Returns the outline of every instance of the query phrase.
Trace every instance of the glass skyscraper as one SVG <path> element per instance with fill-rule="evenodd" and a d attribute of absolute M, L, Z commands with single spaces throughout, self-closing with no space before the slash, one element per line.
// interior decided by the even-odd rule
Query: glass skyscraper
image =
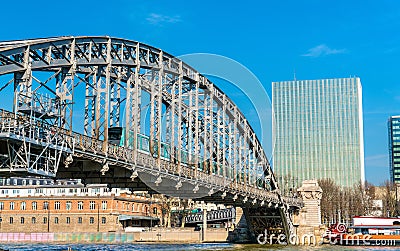
<path fill-rule="evenodd" d="M 393 116 L 389 118 L 388 124 L 389 132 L 389 149 L 390 169 L 390 173 L 391 181 L 400 184 L 400 115 L 396 115 L 398 116 Z"/>
<path fill-rule="evenodd" d="M 364 152 L 362 106 L 362 91 L 360 79 L 356 77 L 348 78 L 313 80 L 305 80 L 272 82 L 273 128 L 274 151 L 273 156 L 273 169 L 282 190 L 286 192 L 301 185 L 303 180 L 329 178 L 342 187 L 349 187 L 364 181 Z"/>

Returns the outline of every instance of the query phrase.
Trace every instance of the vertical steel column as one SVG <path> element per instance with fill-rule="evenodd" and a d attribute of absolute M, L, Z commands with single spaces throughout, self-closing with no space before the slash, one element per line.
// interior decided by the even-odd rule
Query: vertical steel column
<path fill-rule="evenodd" d="M 250 179 L 250 183 L 254 185 L 256 187 L 258 181 L 258 177 L 259 173 L 257 162 L 255 153 L 254 142 L 256 141 L 256 137 L 254 132 L 252 132 L 251 143 L 252 141 L 251 152 L 251 167 L 254 171 L 254 176 L 252 182 Z"/>
<path fill-rule="evenodd" d="M 95 116 L 95 135 L 94 135 L 96 139 L 102 139 L 104 143 L 103 147 L 105 147 L 108 142 L 108 136 L 109 114 L 109 91 L 111 79 L 110 80 L 111 64 L 111 58 L 110 54 L 111 46 L 111 40 L 108 38 L 107 47 L 106 62 L 107 66 L 98 66 L 96 76 L 97 74 L 96 85 L 96 93 Z M 103 81 L 103 75 L 106 78 Z"/>
<path fill-rule="evenodd" d="M 200 135 L 199 126 L 199 89 L 200 77 L 199 73 L 196 74 L 195 91 L 194 110 L 195 110 L 193 115 L 194 117 L 194 159 L 195 177 L 197 177 L 198 168 L 199 166 L 200 146 L 199 133 Z"/>
<path fill-rule="evenodd" d="M 140 119 L 141 115 L 140 110 L 140 91 L 141 93 L 140 84 L 140 80 L 138 76 L 138 71 L 140 66 L 135 69 L 136 72 L 132 73 L 132 69 L 129 68 L 128 71 L 127 87 L 125 107 L 125 130 L 124 134 L 125 138 L 124 146 L 131 149 L 137 149 L 137 134 L 140 133 Z"/>
<path fill-rule="evenodd" d="M 97 66 L 96 68 L 96 72 L 93 77 L 93 80 L 95 84 L 95 96 L 94 94 L 95 102 L 95 112 L 94 120 L 95 118 L 94 125 L 94 135 L 93 135 L 96 139 L 100 139 L 101 131 L 100 124 L 101 122 L 100 117 L 103 112 L 104 114 L 104 110 L 101 109 L 101 99 L 102 87 L 101 66 Z"/>
<path fill-rule="evenodd" d="M 174 79 L 173 81 L 172 79 L 171 94 L 171 101 L 169 109 L 169 118 L 167 122 L 167 132 L 166 139 L 170 146 L 170 160 L 175 162 L 176 161 L 175 156 L 176 156 L 175 145 L 176 147 L 175 140 L 175 131 L 176 127 L 175 123 L 176 109 L 176 79 Z"/>
<path fill-rule="evenodd" d="M 64 67 L 61 69 L 61 73 L 57 75 L 56 82 L 56 95 L 60 98 L 61 110 L 61 118 L 62 120 L 60 126 L 72 133 L 72 126 L 73 104 L 74 82 L 75 73 L 76 69 L 75 54 L 75 39 L 73 39 L 70 46 L 70 59 L 71 65 L 68 67 Z"/>
<path fill-rule="evenodd" d="M 130 131 L 126 130 L 126 137 L 128 140 L 132 138 L 132 144 L 133 144 L 132 148 L 135 149 L 138 147 L 138 135 L 141 131 L 141 103 L 142 83 L 140 77 L 140 72 L 141 66 L 139 54 L 140 52 L 140 45 L 138 42 L 135 49 L 136 51 L 135 57 L 136 65 L 134 76 L 134 83 L 131 83 L 133 79 L 131 75 L 130 81 L 131 95 L 131 106 L 132 111 L 129 117 L 130 121 L 126 126 Z M 130 141 L 126 141 L 125 144 L 128 145 L 130 144 Z M 127 135 L 127 134 L 133 133 L 133 135 Z M 136 156 L 135 161 L 136 163 Z"/>
<path fill-rule="evenodd" d="M 219 105 L 216 106 L 217 111 L 216 112 L 217 120 L 216 142 L 216 160 L 217 164 L 216 173 L 217 175 L 221 175 L 222 167 L 222 160 L 223 144 L 222 140 L 223 136 L 222 132 L 223 130 L 223 126 L 221 121 L 222 111 L 222 107 Z"/>
<path fill-rule="evenodd" d="M 24 67 L 24 71 L 20 72 L 14 72 L 14 105 L 13 110 L 16 114 L 19 110 L 19 108 L 23 106 L 32 107 L 32 76 L 31 65 L 29 61 L 30 57 L 30 47 L 29 45 L 25 47 L 23 62 Z"/>
<path fill-rule="evenodd" d="M 106 85 L 104 91 L 104 102 L 105 100 L 104 109 L 104 124 L 103 128 L 104 132 L 104 143 L 103 147 L 105 150 L 105 148 L 108 143 L 108 137 L 109 117 L 110 110 L 109 108 L 110 100 L 109 91 L 111 83 L 111 67 L 112 69 L 111 61 L 112 63 L 111 56 L 111 38 L 109 38 L 107 42 L 107 51 L 106 60 L 107 64 L 106 71 L 105 76 L 106 74 Z"/>
<path fill-rule="evenodd" d="M 213 116 L 213 112 L 214 106 L 213 108 L 214 98 L 214 87 L 212 83 L 209 86 L 209 90 L 210 92 L 208 98 L 208 103 L 206 108 L 208 111 L 209 124 L 209 128 L 208 130 L 209 136 L 205 139 L 209 141 L 208 144 L 209 164 L 209 174 L 211 175 L 213 171 L 213 162 L 214 162 L 213 158 L 213 154 L 214 148 L 213 150 L 214 130 L 214 126 L 213 128 L 214 121 Z"/>
<path fill-rule="evenodd" d="M 95 87 L 95 86 L 97 82 L 97 70 L 94 66 L 92 69 L 92 73 L 86 75 L 85 78 L 86 82 L 85 83 L 85 104 L 84 127 L 84 135 L 92 137 L 95 137 L 96 133 L 95 126 L 95 120 L 96 112 L 95 114 L 96 99 L 97 91 Z M 91 49 L 92 51 L 92 43 L 94 42 L 90 42 L 88 48 L 89 53 L 88 54 L 88 58 L 90 62 L 92 55 Z M 92 79 L 92 82 L 89 81 Z M 93 75 L 92 77 L 90 76 Z"/>
<path fill-rule="evenodd" d="M 244 148 L 243 141 L 243 134 L 238 132 L 238 146 L 237 144 L 238 150 L 237 148 L 238 154 L 238 169 L 240 170 L 239 177 L 240 183 L 244 183 L 244 169 L 243 152 Z"/>
<path fill-rule="evenodd" d="M 157 106 L 156 102 L 157 98 L 156 89 L 157 86 L 154 74 L 154 70 L 152 68 L 151 73 L 151 77 L 150 82 L 151 86 L 150 97 L 150 124 L 149 147 L 150 153 L 154 158 L 155 150 L 155 134 L 157 129 L 156 128 L 155 122 L 156 120 L 155 115 L 156 117 L 156 112 L 155 110 Z"/>
<path fill-rule="evenodd" d="M 233 130 L 234 124 L 234 120 L 233 122 L 230 118 L 228 121 L 228 127 L 229 131 L 228 138 L 228 149 L 229 163 L 230 161 L 229 168 L 229 175 L 231 180 L 235 181 L 236 178 L 235 177 L 236 172 L 235 171 L 235 160 L 234 141 L 235 143 L 234 136 L 234 128 Z"/>
<path fill-rule="evenodd" d="M 72 112 L 73 96 L 74 82 L 75 68 L 76 67 L 72 66 L 67 68 L 65 67 L 62 68 L 60 74 L 57 75 L 56 80 L 56 95 L 60 98 L 61 112 L 61 122 L 60 126 L 67 130 L 71 133 L 72 131 Z"/>
<path fill-rule="evenodd" d="M 179 63 L 179 70 L 178 89 L 178 93 L 176 98 L 178 103 L 178 107 L 177 116 L 178 120 L 177 124 L 178 134 L 178 141 L 176 155 L 178 162 L 178 170 L 176 170 L 180 173 L 182 158 L 181 159 L 182 155 L 181 152 L 183 147 L 182 138 L 183 134 L 182 129 L 183 124 L 182 123 L 182 106 L 183 100 L 182 95 L 183 89 L 182 91 L 183 71 L 183 64 L 181 60 Z"/>
<path fill-rule="evenodd" d="M 222 165 L 223 171 L 222 176 L 227 178 L 228 177 L 227 168 L 228 168 L 227 161 L 227 151 L 229 148 L 229 146 L 227 144 L 227 138 L 229 138 L 229 136 L 227 133 L 227 123 L 226 104 L 226 97 L 224 94 L 223 98 L 222 117 L 222 144 L 223 146 L 221 155 L 222 161 Z"/>
<path fill-rule="evenodd" d="M 238 118 L 236 108 L 233 112 L 234 116 L 235 114 L 233 125 L 233 149 L 232 153 L 233 157 L 233 163 L 234 177 L 234 181 L 235 183 L 239 183 L 238 180 L 238 176 L 240 176 L 240 172 L 238 175 L 239 170 L 238 163 L 240 158 L 239 155 L 238 146 L 239 148 L 238 141 Z"/>
<path fill-rule="evenodd" d="M 250 150 L 248 142 L 249 142 L 249 129 L 246 125 L 244 129 L 243 142 L 243 154 L 242 159 L 243 157 L 244 176 L 244 182 L 246 186 L 249 186 L 250 185 L 249 178 L 251 175 L 250 171 L 249 158 Z M 245 120 L 244 124 L 247 125 L 247 120 Z"/>
<path fill-rule="evenodd" d="M 187 114 L 187 147 L 188 157 L 187 155 L 188 160 L 188 164 L 189 166 L 193 164 L 193 158 L 194 150 L 193 152 L 194 140 L 194 126 L 193 115 L 195 111 L 194 110 L 193 93 L 194 91 L 192 85 L 193 85 L 190 81 L 188 84 L 188 90 L 186 94 L 187 96 L 188 102 L 188 106 L 186 110 Z"/>
<path fill-rule="evenodd" d="M 163 154 L 162 143 L 162 118 L 163 116 L 162 111 L 162 107 L 163 91 L 165 87 L 164 80 L 165 79 L 164 72 L 163 55 L 163 51 L 159 51 L 159 59 L 158 63 L 159 65 L 159 69 L 160 69 L 158 73 L 159 74 L 158 79 L 157 109 L 156 120 L 157 130 L 156 135 L 158 154 L 158 166 L 160 169 L 161 165 L 161 158 L 164 153 Z"/>
<path fill-rule="evenodd" d="M 160 169 L 161 157 L 161 134 L 162 102 L 163 75 L 164 73 L 163 69 L 162 56 L 162 52 L 160 52 L 158 64 L 159 68 L 158 72 L 154 70 L 151 71 L 152 75 L 151 95 L 150 106 L 151 106 L 150 115 L 150 151 L 152 152 L 154 157 L 157 157 L 157 165 Z M 148 51 L 149 55 L 152 52 Z M 156 156 L 154 156 L 155 152 Z"/>
<path fill-rule="evenodd" d="M 111 81 L 110 90 L 110 104 L 111 108 L 110 117 L 110 127 L 116 127 L 120 125 L 120 118 L 121 98 L 121 67 L 116 67 L 118 76 L 116 81 Z"/>

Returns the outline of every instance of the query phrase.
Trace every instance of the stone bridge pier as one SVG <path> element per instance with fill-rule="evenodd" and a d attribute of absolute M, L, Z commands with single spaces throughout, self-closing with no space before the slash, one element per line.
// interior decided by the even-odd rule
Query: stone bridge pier
<path fill-rule="evenodd" d="M 304 205 L 299 212 L 299 214 L 294 217 L 293 222 L 296 228 L 297 242 L 301 244 L 308 240 L 308 238 L 304 239 L 303 237 L 307 235 L 315 235 L 315 240 L 310 239 L 317 244 L 320 240 L 321 236 L 324 231 L 323 225 L 321 223 L 321 209 L 320 204 L 322 196 L 323 191 L 319 185 L 317 180 L 305 180 L 300 188 L 297 190 L 301 196 L 303 200 Z"/>

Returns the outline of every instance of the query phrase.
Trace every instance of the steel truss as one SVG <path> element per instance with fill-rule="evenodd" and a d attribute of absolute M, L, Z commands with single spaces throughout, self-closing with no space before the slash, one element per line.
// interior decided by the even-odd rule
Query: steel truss
<path fill-rule="evenodd" d="M 158 175 L 160 183 L 162 176 L 173 176 L 178 180 L 189 180 L 225 194 L 230 193 L 254 204 L 275 201 L 283 209 L 289 231 L 293 232 L 289 212 L 289 205 L 281 195 L 272 169 L 257 137 L 247 120 L 234 103 L 215 85 L 188 65 L 166 52 L 138 42 L 108 37 L 58 37 L 52 38 L 0 42 L 0 76 L 13 74 L 11 81 L 6 84 L 14 83 L 14 94 L 13 121 L 8 113 L 3 113 L 2 140 L 7 142 L 8 156 L 3 156 L 0 170 L 16 171 L 21 169 L 32 170 L 43 175 L 55 176 L 59 167 L 71 164 L 75 158 L 86 158 L 101 164 L 101 174 L 106 177 L 112 165 L 124 167 L 132 173 L 132 181 L 136 177 L 137 171 L 147 171 Z M 116 127 L 124 128 L 122 142 L 116 145 L 110 144 L 109 130 Z M 29 125 L 23 133 L 11 132 L 12 123 L 20 124 L 17 117 L 24 113 Z M 74 107 L 79 100 L 84 100 L 83 115 L 83 129 L 75 126 L 78 110 Z M 149 136 L 148 154 L 142 153 L 139 148 L 141 133 Z M 42 138 L 40 130 L 51 137 Z M 47 160 L 46 164 L 42 164 L 42 159 Z M 38 148 L 33 145 L 43 144 Z M 54 128 L 56 133 L 51 134 Z"/>

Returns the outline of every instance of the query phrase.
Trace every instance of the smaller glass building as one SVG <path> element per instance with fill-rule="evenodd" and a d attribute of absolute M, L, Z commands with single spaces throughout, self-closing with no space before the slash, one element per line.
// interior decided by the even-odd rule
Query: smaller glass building
<path fill-rule="evenodd" d="M 396 115 L 398 116 L 393 116 L 389 118 L 388 124 L 389 132 L 389 151 L 390 171 L 391 181 L 400 184 L 400 115 Z"/>

